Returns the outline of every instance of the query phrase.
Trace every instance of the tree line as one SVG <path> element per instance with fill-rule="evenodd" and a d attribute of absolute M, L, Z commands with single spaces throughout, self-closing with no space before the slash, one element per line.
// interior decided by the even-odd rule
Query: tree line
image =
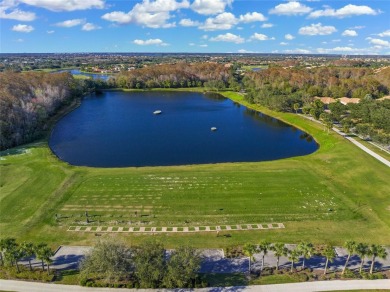
<path fill-rule="evenodd" d="M 181 246 L 175 250 L 167 251 L 162 243 L 154 240 L 148 240 L 138 246 L 129 247 L 122 242 L 112 239 L 99 240 L 80 263 L 80 284 L 84 286 L 103 287 L 109 286 L 135 288 L 191 288 L 204 287 L 208 284 L 203 281 L 199 273 L 202 260 L 199 250 L 189 246 Z M 258 244 L 246 244 L 242 247 L 242 251 L 249 259 L 249 276 L 252 272 L 252 262 L 255 261 L 254 254 L 262 254 L 262 264 L 259 276 L 263 276 L 266 255 L 272 251 L 277 260 L 275 269 L 277 273 L 280 268 L 279 263 L 281 257 L 288 257 L 290 264 L 290 274 L 298 271 L 297 263 L 302 259 L 300 271 L 307 269 L 306 261 L 315 256 L 321 255 L 326 258 L 323 275 L 327 274 L 329 267 L 336 257 L 335 249 L 332 245 L 316 246 L 310 242 L 301 242 L 289 250 L 284 243 L 271 243 L 267 241 L 263 241 Z M 36 245 L 30 242 L 24 242 L 19 245 L 13 237 L 0 240 L 0 246 L 1 266 L 7 264 L 16 267 L 19 273 L 19 262 L 26 257 L 29 262 L 29 267 L 32 272 L 31 259 L 35 257 L 41 261 L 43 271 L 47 264 L 47 273 L 51 272 L 49 266 L 52 262 L 53 251 L 45 244 L 41 243 Z M 348 266 L 352 256 L 356 255 L 360 257 L 359 274 L 364 275 L 363 267 L 365 258 L 370 256 L 371 260 L 368 278 L 374 278 L 373 272 L 375 263 L 378 258 L 384 259 L 388 256 L 386 250 L 382 245 L 364 243 L 347 240 L 343 246 L 348 253 L 341 274 L 353 275 Z"/>
<path fill-rule="evenodd" d="M 243 246 L 243 253 L 249 257 L 249 271 L 251 271 L 251 260 L 254 260 L 254 253 L 262 253 L 262 265 L 261 270 L 263 270 L 265 257 L 269 251 L 273 251 L 277 259 L 276 270 L 279 270 L 279 261 L 282 256 L 288 257 L 291 264 L 290 269 L 292 273 L 295 267 L 294 264 L 298 262 L 301 256 L 302 258 L 302 263 L 301 270 L 305 270 L 305 261 L 317 254 L 325 257 L 326 261 L 324 267 L 324 275 L 326 274 L 329 266 L 337 256 L 334 247 L 330 245 L 326 245 L 319 253 L 311 242 L 301 242 L 293 249 L 289 249 L 282 243 L 278 243 L 272 244 L 266 241 L 263 241 L 257 245 L 248 243 Z M 365 243 L 358 243 L 354 241 L 348 240 L 343 245 L 347 251 L 348 255 L 341 273 L 342 275 L 346 272 L 351 256 L 358 255 L 360 259 L 359 273 L 363 273 L 363 266 L 365 257 L 371 257 L 371 264 L 369 274 L 373 274 L 375 262 L 377 258 L 386 259 L 388 254 L 386 250 L 383 246 L 375 244 L 369 245 Z"/>
<path fill-rule="evenodd" d="M 5 238 L 0 240 L 0 260 L 1 266 L 8 265 L 15 266 L 18 272 L 20 272 L 19 261 L 26 258 L 28 259 L 30 272 L 33 268 L 31 262 L 32 258 L 38 258 L 41 262 L 42 271 L 44 271 L 46 263 L 48 275 L 50 272 L 50 265 L 52 262 L 51 258 L 54 254 L 53 250 L 45 243 L 33 244 L 35 243 L 23 241 L 20 245 L 15 238 Z"/>
<path fill-rule="evenodd" d="M 40 137 L 44 131 L 48 129 L 47 121 L 64 106 L 69 105 L 74 99 L 82 96 L 106 85 L 99 81 L 87 80 L 77 80 L 69 73 L 53 73 L 33 72 L 23 73 L 5 72 L 0 74 L 0 150 L 6 149 L 32 141 Z"/>
<path fill-rule="evenodd" d="M 168 64 L 155 65 L 128 71 L 122 72 L 109 80 L 108 83 L 110 87 L 115 87 L 131 89 L 166 88 L 186 88 L 207 86 L 211 86 L 220 89 L 227 87 L 229 85 L 229 81 L 233 82 L 230 69 L 220 64 L 209 62 L 199 63 L 190 64 L 186 63 Z"/>

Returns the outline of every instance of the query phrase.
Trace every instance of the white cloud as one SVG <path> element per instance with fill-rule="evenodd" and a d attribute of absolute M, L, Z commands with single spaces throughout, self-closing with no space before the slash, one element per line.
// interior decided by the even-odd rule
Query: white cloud
<path fill-rule="evenodd" d="M 213 15 L 217 14 L 222 13 L 225 11 L 226 6 L 230 6 L 232 4 L 233 0 L 195 0 L 191 6 L 191 9 L 198 13 L 198 14 L 207 15 Z"/>
<path fill-rule="evenodd" d="M 266 23 L 262 24 L 261 28 L 270 28 L 274 26 L 272 23 Z"/>
<path fill-rule="evenodd" d="M 257 12 L 253 12 L 251 13 L 247 13 L 244 15 L 240 15 L 239 19 L 240 21 L 241 22 L 247 23 L 254 22 L 260 22 L 265 21 L 268 19 L 262 14 Z"/>
<path fill-rule="evenodd" d="M 206 44 L 202 44 L 200 45 L 199 46 L 199 47 L 203 47 L 204 48 L 209 46 Z"/>
<path fill-rule="evenodd" d="M 176 26 L 175 22 L 171 23 L 167 23 L 172 17 L 170 12 L 178 10 L 184 8 L 189 8 L 190 5 L 188 0 L 184 0 L 181 2 L 176 2 L 176 0 L 158 0 L 151 2 L 148 0 L 144 0 L 140 3 L 135 4 L 132 10 L 127 13 L 119 11 L 115 11 L 110 13 L 103 14 L 102 18 L 108 21 L 115 22 L 121 24 L 128 24 L 133 23 L 144 26 L 152 28 L 167 28 Z"/>
<path fill-rule="evenodd" d="M 165 46 L 168 44 L 164 43 L 161 39 L 155 39 L 141 40 L 137 39 L 133 41 L 134 44 L 143 46 L 150 45 Z"/>
<path fill-rule="evenodd" d="M 92 23 L 86 23 L 82 26 L 82 30 L 85 31 L 89 31 L 101 29 L 101 27 Z"/>
<path fill-rule="evenodd" d="M 302 49 L 296 49 L 292 50 L 284 50 L 285 53 L 296 54 L 310 54 L 311 52 L 310 50 Z"/>
<path fill-rule="evenodd" d="M 85 19 L 70 19 L 72 20 L 68 20 L 61 22 L 56 23 L 55 25 L 60 27 L 64 27 L 68 28 L 80 25 L 85 23 Z"/>
<path fill-rule="evenodd" d="M 181 26 L 190 27 L 198 26 L 201 24 L 197 21 L 194 21 L 190 19 L 181 19 L 179 23 Z"/>
<path fill-rule="evenodd" d="M 27 33 L 29 33 L 33 31 L 34 29 L 33 27 L 29 25 L 19 24 L 18 25 L 14 25 L 12 28 L 12 31 Z"/>
<path fill-rule="evenodd" d="M 36 17 L 35 13 L 31 12 L 24 11 L 17 9 L 15 3 L 11 2 L 4 1 L 0 3 L 0 18 L 6 19 L 10 19 L 20 21 L 32 21 L 36 19 Z"/>
<path fill-rule="evenodd" d="M 364 26 L 355 26 L 353 27 L 349 28 L 351 29 L 362 29 L 366 27 Z"/>
<path fill-rule="evenodd" d="M 52 30 L 48 30 L 47 32 L 48 34 L 52 34 L 56 31 Z"/>
<path fill-rule="evenodd" d="M 257 53 L 255 51 L 251 51 L 244 49 L 240 49 L 236 52 L 244 54 Z"/>
<path fill-rule="evenodd" d="M 53 11 L 57 12 L 62 11 L 69 11 L 82 10 L 94 8 L 98 8 L 100 9 L 104 8 L 104 0 L 82 0 L 78 1 L 72 0 L 18 0 L 21 2 L 33 6 L 44 8 Z"/>
<path fill-rule="evenodd" d="M 363 6 L 349 4 L 337 10 L 331 8 L 327 8 L 323 10 L 317 10 L 310 13 L 308 17 L 310 18 L 329 17 L 345 18 L 346 17 L 364 15 L 376 15 L 380 12 L 378 12 L 368 6 L 361 5 Z"/>
<path fill-rule="evenodd" d="M 210 38 L 210 41 L 214 41 L 231 42 L 235 43 L 237 44 L 242 43 L 246 40 L 240 36 L 229 33 L 228 33 L 221 35 L 223 34 L 216 36 L 218 37 Z"/>
<path fill-rule="evenodd" d="M 383 37 L 390 37 L 390 29 L 388 30 L 378 34 L 378 36 Z"/>
<path fill-rule="evenodd" d="M 286 40 L 292 40 L 296 38 L 294 36 L 290 34 L 287 34 L 284 36 Z"/>
<path fill-rule="evenodd" d="M 290 1 L 290 2 L 277 5 L 272 9 L 268 12 L 271 14 L 282 15 L 301 15 L 306 14 L 312 11 L 312 8 L 309 7 L 296 1 Z"/>
<path fill-rule="evenodd" d="M 357 51 L 357 49 L 349 47 L 336 47 L 334 48 L 327 49 L 321 48 L 317 48 L 317 52 L 322 54 L 331 53 L 355 52 Z"/>
<path fill-rule="evenodd" d="M 250 40 L 266 41 L 267 40 L 273 40 L 276 38 L 271 37 L 273 38 L 269 38 L 267 35 L 256 33 L 254 33 L 250 38 Z"/>
<path fill-rule="evenodd" d="M 329 35 L 337 31 L 337 30 L 335 27 L 331 26 L 322 26 L 321 22 L 317 24 L 311 24 L 310 26 L 302 27 L 299 30 L 299 34 L 304 35 L 311 35 L 309 36 L 318 35 Z"/>
<path fill-rule="evenodd" d="M 384 47 L 390 47 L 390 42 L 388 41 L 384 41 L 386 40 L 378 39 L 369 37 L 365 39 L 370 41 L 369 42 L 370 44 Z"/>
<path fill-rule="evenodd" d="M 358 36 L 357 32 L 353 30 L 345 30 L 342 34 L 342 36 L 345 36 L 354 37 Z"/>
<path fill-rule="evenodd" d="M 207 18 L 204 24 L 200 25 L 199 28 L 207 31 L 220 30 L 225 30 L 230 29 L 235 25 L 238 23 L 238 19 L 231 13 L 225 12 L 220 14 L 213 18 Z"/>
<path fill-rule="evenodd" d="M 280 45 L 285 46 L 289 44 L 285 42 L 280 42 Z"/>

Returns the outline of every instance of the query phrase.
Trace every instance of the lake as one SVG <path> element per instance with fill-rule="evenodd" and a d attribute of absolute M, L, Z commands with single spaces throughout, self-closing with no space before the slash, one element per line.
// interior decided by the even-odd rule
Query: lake
<path fill-rule="evenodd" d="M 53 130 L 49 143 L 50 148 L 60 159 L 73 165 L 97 167 L 160 166 L 233 162 L 247 162 L 272 160 L 309 154 L 317 150 L 318 145 L 311 137 L 302 131 L 273 118 L 249 109 L 219 95 L 185 92 L 159 92 L 155 91 L 135 92 L 107 91 L 101 95 L 85 98 L 79 108 L 68 114 L 57 123 Z M 157 110 L 161 110 L 162 114 L 152 114 Z M 213 126 L 216 130 L 212 131 Z"/>
<path fill-rule="evenodd" d="M 73 75 L 81 75 L 85 76 L 90 77 L 93 79 L 101 79 L 105 81 L 106 81 L 111 77 L 115 75 L 111 74 L 99 74 L 83 72 L 77 69 L 72 69 L 68 70 L 61 70 L 57 72 L 68 72 L 72 74 Z"/>

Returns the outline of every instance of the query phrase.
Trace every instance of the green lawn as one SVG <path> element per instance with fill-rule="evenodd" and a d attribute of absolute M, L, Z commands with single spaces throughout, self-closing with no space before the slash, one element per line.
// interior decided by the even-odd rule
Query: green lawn
<path fill-rule="evenodd" d="M 89 225 L 99 225 L 117 227 L 174 227 L 269 223 L 284 223 L 286 229 L 235 231 L 220 231 L 220 236 L 228 232 L 232 237 L 216 236 L 216 232 L 183 234 L 179 233 L 154 235 L 171 247 L 186 243 L 199 247 L 222 247 L 267 239 L 271 241 L 297 242 L 304 239 L 319 243 L 341 244 L 347 239 L 384 244 L 390 243 L 390 169 L 336 134 L 324 132 L 321 126 L 293 114 L 275 113 L 263 108 L 256 108 L 266 113 L 277 117 L 310 133 L 322 147 L 311 155 L 267 162 L 251 163 L 234 163 L 165 167 L 119 168 L 115 169 L 74 167 L 60 161 L 52 154 L 45 141 L 13 149 L 11 155 L 3 156 L 0 162 L 0 223 L 1 237 L 13 236 L 23 240 L 46 241 L 54 246 L 60 244 L 90 244 L 96 240 L 94 232 L 67 232 L 68 226 L 85 226 L 88 212 Z M 115 234 L 124 240 L 135 244 L 151 236 L 147 235 Z M 245 103 L 240 95 L 230 92 L 222 93 L 240 103 Z"/>

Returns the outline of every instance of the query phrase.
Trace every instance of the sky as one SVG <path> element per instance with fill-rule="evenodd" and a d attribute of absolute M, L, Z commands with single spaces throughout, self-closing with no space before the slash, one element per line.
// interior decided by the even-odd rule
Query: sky
<path fill-rule="evenodd" d="M 371 54 L 390 55 L 390 0 L 331 0 L 293 0 L 287 1 L 261 0 L 76 0 L 0 0 L 0 53 L 124 52 L 250 53 L 344 54 Z"/>

